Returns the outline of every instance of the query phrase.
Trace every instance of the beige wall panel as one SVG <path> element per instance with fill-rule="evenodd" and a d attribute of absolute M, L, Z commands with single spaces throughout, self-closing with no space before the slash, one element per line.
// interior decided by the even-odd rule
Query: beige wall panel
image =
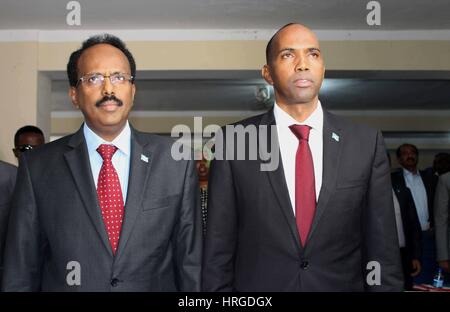
<path fill-rule="evenodd" d="M 23 43 L 0 43 L 1 58 L 0 59 L 0 68 L 3 77 L 0 84 L 0 93 L 2 96 L 2 102 L 0 105 L 0 159 L 11 163 L 16 164 L 16 160 L 11 150 L 13 147 L 13 138 L 14 134 L 18 128 L 24 125 L 29 124 L 35 125 L 37 122 L 37 69 L 38 47 L 37 43 L 21 42 Z"/>

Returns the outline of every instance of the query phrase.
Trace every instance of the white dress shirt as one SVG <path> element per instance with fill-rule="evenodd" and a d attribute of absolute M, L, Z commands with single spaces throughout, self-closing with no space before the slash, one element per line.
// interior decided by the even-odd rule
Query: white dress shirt
<path fill-rule="evenodd" d="M 316 201 L 318 200 L 322 182 L 323 160 L 323 112 L 320 101 L 317 102 L 317 107 L 314 111 L 305 121 L 301 123 L 297 121 L 291 116 L 283 110 L 275 103 L 274 108 L 274 115 L 276 123 L 279 144 L 284 173 L 293 210 L 295 216 L 295 178 L 296 154 L 299 143 L 298 139 L 288 127 L 295 124 L 300 125 L 307 125 L 311 127 L 309 138 L 309 144 L 312 155 L 314 170 L 315 181 Z"/>
<path fill-rule="evenodd" d="M 403 168 L 403 174 L 405 181 L 406 185 L 411 191 L 412 195 L 416 208 L 419 219 L 421 225 L 422 231 L 427 231 L 430 227 L 427 195 L 426 190 L 419 172 L 415 174 Z"/>
<path fill-rule="evenodd" d="M 392 190 L 394 206 L 396 222 L 397 227 L 397 231 L 399 243 L 399 247 L 401 248 L 405 247 L 405 237 L 404 232 L 403 223 L 401 215 L 401 211 L 399 202 L 395 192 Z"/>
<path fill-rule="evenodd" d="M 130 161 L 131 131 L 127 120 L 126 125 L 120 134 L 111 142 L 107 142 L 95 133 L 84 123 L 83 131 L 87 146 L 92 174 L 96 189 L 97 187 L 99 174 L 103 161 L 101 155 L 97 152 L 97 148 L 102 144 L 110 144 L 114 145 L 119 149 L 113 154 L 112 161 L 113 165 L 118 175 L 121 187 L 124 203 L 126 203 L 128 185 Z"/>

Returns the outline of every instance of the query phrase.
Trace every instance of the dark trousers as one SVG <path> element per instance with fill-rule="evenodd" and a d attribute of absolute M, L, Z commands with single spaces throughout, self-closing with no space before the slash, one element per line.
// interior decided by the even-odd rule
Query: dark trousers
<path fill-rule="evenodd" d="M 400 248 L 400 252 L 402 264 L 403 273 L 404 277 L 404 289 L 407 290 L 412 290 L 413 286 L 413 277 L 411 276 L 412 268 L 412 260 L 410 256 L 406 250 L 406 248 Z"/>
<path fill-rule="evenodd" d="M 422 269 L 420 274 L 414 278 L 414 284 L 433 284 L 433 278 L 436 273 L 438 268 L 437 264 L 436 255 L 436 251 L 434 233 L 433 229 L 426 231 L 422 231 L 422 257 L 421 261 Z"/>

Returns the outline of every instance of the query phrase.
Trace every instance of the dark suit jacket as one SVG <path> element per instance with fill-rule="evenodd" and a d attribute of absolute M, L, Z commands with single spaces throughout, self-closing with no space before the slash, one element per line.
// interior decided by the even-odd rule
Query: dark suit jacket
<path fill-rule="evenodd" d="M 437 185 L 434 202 L 434 213 L 435 227 L 436 249 L 436 256 L 438 261 L 449 260 L 450 258 L 449 254 L 450 252 L 450 234 L 449 219 L 450 203 L 449 199 L 450 189 L 450 172 L 440 175 Z"/>
<path fill-rule="evenodd" d="M 129 185 L 124 212 L 124 219 L 117 254 L 113 256 L 101 215 L 82 128 L 77 133 L 48 144 L 29 154 L 24 154 L 19 167 L 16 191 L 13 199 L 5 255 L 5 273 L 2 287 L 8 291 L 200 291 L 202 239 L 198 184 L 194 161 L 175 161 L 171 156 L 171 139 L 132 130 Z M 69 271 L 66 264 L 77 260 L 81 269 L 81 286 L 69 286 L 66 280 Z M 141 154 L 148 157 L 148 162 L 142 160 Z"/>
<path fill-rule="evenodd" d="M 393 189 L 397 197 L 399 203 L 405 239 L 405 249 L 409 260 L 416 259 L 421 259 L 422 251 L 422 245 L 421 240 L 422 232 L 416 209 L 412 195 L 409 189 L 404 182 L 402 184 L 400 177 L 397 173 L 392 173 L 392 183 Z"/>
<path fill-rule="evenodd" d="M 203 285 L 205 291 L 358 291 L 369 290 L 400 291 L 403 287 L 403 282 L 395 221 L 388 162 L 382 137 L 377 131 L 350 123 L 341 118 L 324 111 L 323 146 L 323 180 L 315 215 L 305 247 L 301 246 L 281 161 L 276 171 L 260 171 L 261 160 L 216 160 L 211 163 L 208 191 L 208 215 L 203 264 Z M 381 267 L 381 286 L 370 286 L 366 283 L 367 263 L 377 261 Z M 275 125 L 273 110 L 265 114 L 242 121 L 240 125 Z"/>
<path fill-rule="evenodd" d="M 15 184 L 17 169 L 15 166 L 2 161 L 0 161 L 0 280 L 1 282 L 3 271 L 3 261 L 4 247 L 6 236 L 6 232 L 10 207 L 10 203 Z"/>
<path fill-rule="evenodd" d="M 432 229 L 434 226 L 434 214 L 433 210 L 434 200 L 433 177 L 423 171 L 419 171 L 426 190 L 427 196 L 427 201 L 430 225 Z M 395 179 L 395 185 L 401 188 L 407 188 L 405 180 L 403 174 L 403 169 L 399 169 L 399 170 L 392 173 L 393 185 Z"/>

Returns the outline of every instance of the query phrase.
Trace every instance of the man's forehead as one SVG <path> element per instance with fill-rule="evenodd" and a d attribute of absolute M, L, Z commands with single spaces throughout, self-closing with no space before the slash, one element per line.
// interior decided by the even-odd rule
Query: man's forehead
<path fill-rule="evenodd" d="M 95 66 L 111 62 L 128 67 L 129 63 L 127 58 L 125 54 L 119 49 L 111 45 L 107 44 L 97 44 L 85 50 L 80 57 L 78 64 L 80 66 L 88 64 L 91 66 Z"/>
<path fill-rule="evenodd" d="M 22 133 L 19 137 L 19 141 L 39 140 L 43 137 L 41 134 L 33 132 L 24 132 L 26 133 Z"/>
<path fill-rule="evenodd" d="M 88 48 L 84 51 L 82 55 L 93 53 L 114 53 L 113 51 L 122 53 L 121 52 L 120 49 L 110 44 L 104 43 L 98 43 L 100 44 L 96 44 Z"/>
<path fill-rule="evenodd" d="M 411 146 L 404 146 L 401 148 L 403 151 L 407 151 L 405 150 L 410 151 L 414 151 L 414 148 Z"/>
<path fill-rule="evenodd" d="M 306 45 L 310 48 L 319 48 L 319 42 L 314 32 L 308 28 L 304 26 L 297 24 L 293 24 L 295 25 L 290 25 L 283 29 L 277 34 L 276 38 L 276 42 L 279 47 L 287 44 Z"/>

